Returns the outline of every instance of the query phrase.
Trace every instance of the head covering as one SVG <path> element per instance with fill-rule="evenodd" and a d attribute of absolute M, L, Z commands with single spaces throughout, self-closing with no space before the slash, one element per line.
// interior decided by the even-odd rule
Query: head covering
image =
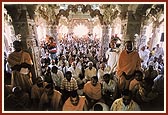
<path fill-rule="evenodd" d="M 154 66 L 154 62 L 152 61 L 151 60 L 148 64 L 148 66 Z"/>
<path fill-rule="evenodd" d="M 142 47 L 146 47 L 146 45 L 145 44 L 141 44 L 139 47 L 140 50 Z"/>

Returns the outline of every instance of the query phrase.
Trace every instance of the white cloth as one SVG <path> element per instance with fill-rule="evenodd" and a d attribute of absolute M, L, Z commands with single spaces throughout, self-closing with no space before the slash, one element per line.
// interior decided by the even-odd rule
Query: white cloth
<path fill-rule="evenodd" d="M 112 49 L 110 48 L 106 51 L 106 55 L 105 53 L 106 57 L 107 60 L 108 58 L 107 65 L 111 67 L 111 72 L 114 72 L 115 69 L 118 61 L 119 55 L 117 52 L 113 52 L 109 51 Z"/>
<path fill-rule="evenodd" d="M 155 57 L 159 58 L 159 55 L 163 55 L 162 56 L 164 55 L 164 51 L 162 47 L 157 47 L 155 53 Z"/>
<path fill-rule="evenodd" d="M 71 66 L 71 67 L 68 68 L 68 71 L 71 71 L 72 75 L 72 78 L 73 76 L 76 80 L 77 79 L 79 78 L 79 74 L 83 73 L 82 72 L 81 69 L 77 67 L 75 68 Z"/>
<path fill-rule="evenodd" d="M 20 72 L 21 74 L 25 74 L 25 75 L 29 73 L 29 69 L 27 68 L 21 68 Z"/>
<path fill-rule="evenodd" d="M 62 79 L 63 81 L 64 76 L 62 71 L 58 70 L 56 74 L 52 72 L 51 71 L 51 75 L 54 85 L 60 87 L 61 85 Z"/>
<path fill-rule="evenodd" d="M 107 84 L 104 80 L 102 83 L 102 93 L 104 96 L 105 92 L 105 91 L 114 92 L 118 91 L 117 90 L 117 85 L 115 81 L 110 79 L 109 83 Z"/>
<path fill-rule="evenodd" d="M 138 52 L 140 57 L 143 61 L 142 63 L 141 61 L 141 66 L 147 68 L 147 62 L 149 58 L 149 52 L 145 50 L 143 50 L 145 51 L 141 50 Z"/>
<path fill-rule="evenodd" d="M 97 71 L 95 67 L 92 67 L 91 71 L 88 66 L 85 70 L 85 79 L 87 80 L 91 80 L 91 77 L 96 76 L 96 73 Z"/>
<path fill-rule="evenodd" d="M 110 73 L 109 67 L 108 69 L 106 66 L 104 70 L 100 69 L 99 68 L 97 74 L 99 82 L 102 82 L 103 80 L 103 78 L 104 74 L 109 73 Z"/>
<path fill-rule="evenodd" d="M 82 81 L 79 77 L 80 73 L 81 75 L 82 73 L 81 69 L 77 67 L 74 69 L 75 68 L 71 66 L 71 67 L 68 68 L 68 71 L 71 71 L 72 75 L 72 77 L 76 79 L 78 85 L 82 83 Z"/>

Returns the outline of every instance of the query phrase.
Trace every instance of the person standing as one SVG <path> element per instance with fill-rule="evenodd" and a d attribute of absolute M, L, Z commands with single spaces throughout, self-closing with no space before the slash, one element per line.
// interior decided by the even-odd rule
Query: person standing
<path fill-rule="evenodd" d="M 56 58 L 57 48 L 56 42 L 55 42 L 53 37 L 49 37 L 48 49 L 50 54 L 51 59 L 55 59 Z"/>
<path fill-rule="evenodd" d="M 129 85 L 130 81 L 134 78 L 134 74 L 133 76 L 135 70 L 141 70 L 141 60 L 139 55 L 137 51 L 135 51 L 133 47 L 133 42 L 131 40 L 127 40 L 129 41 L 126 41 L 125 45 L 125 49 L 120 53 L 118 62 L 117 67 L 116 75 L 117 75 L 119 82 L 119 88 L 121 92 L 124 89 L 128 89 L 129 87 Z"/>
<path fill-rule="evenodd" d="M 10 67 L 11 67 L 12 71 L 11 85 L 14 87 L 15 86 L 21 86 L 21 89 L 22 87 L 23 91 L 25 91 L 30 93 L 32 85 L 32 82 L 30 69 L 33 64 L 30 54 L 22 50 L 22 46 L 21 41 L 16 40 L 16 41 L 13 42 L 14 52 L 10 53 L 7 59 L 8 62 Z"/>
<path fill-rule="evenodd" d="M 106 54 L 107 63 L 108 67 L 109 65 L 111 69 L 110 72 L 111 73 L 115 72 L 115 71 L 117 64 L 119 56 L 119 51 L 116 47 L 116 40 L 112 39 L 110 43 L 110 48 L 107 50 L 105 56 Z"/>

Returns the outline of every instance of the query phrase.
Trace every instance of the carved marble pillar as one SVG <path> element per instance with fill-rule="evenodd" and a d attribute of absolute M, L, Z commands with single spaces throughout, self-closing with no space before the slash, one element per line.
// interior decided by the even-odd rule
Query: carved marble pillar
<path fill-rule="evenodd" d="M 127 20 L 122 20 L 121 23 L 121 32 L 122 36 L 126 36 L 127 30 Z"/>
<path fill-rule="evenodd" d="M 114 22 L 111 26 L 111 35 L 115 35 L 116 34 L 115 31 L 115 25 Z"/>
<path fill-rule="evenodd" d="M 109 42 L 111 37 L 110 30 L 111 32 L 111 28 L 110 25 L 102 25 L 102 37 L 100 41 L 100 52 L 99 56 L 103 57 L 104 55 L 105 57 L 105 53 L 109 47 Z"/>
<path fill-rule="evenodd" d="M 33 81 L 34 83 L 35 78 L 41 75 L 40 56 L 40 50 L 38 46 L 37 36 L 36 31 L 36 27 L 34 21 L 35 20 L 30 19 L 26 6 L 23 6 L 21 10 L 20 17 L 18 17 L 18 19 L 13 22 L 13 24 L 15 28 L 15 32 L 16 34 L 20 34 L 21 36 L 21 40 L 23 44 L 23 50 L 24 50 L 30 53 L 31 56 L 33 61 L 33 66 L 32 71 Z"/>
<path fill-rule="evenodd" d="M 128 11 L 128 17 L 127 24 L 127 28 L 126 35 L 134 36 L 135 34 L 139 34 L 140 33 L 141 21 L 138 19 L 137 18 L 135 15 L 134 13 L 133 15 L 133 11 Z"/>
<path fill-rule="evenodd" d="M 17 39 L 16 38 L 14 28 L 12 24 L 12 19 L 10 15 L 6 13 L 8 12 L 6 11 L 8 10 L 4 9 L 5 10 L 4 17 L 4 42 L 3 47 L 4 45 L 4 52 L 7 52 L 5 53 L 9 52 L 10 48 L 14 47 L 13 46 L 13 41 Z"/>
<path fill-rule="evenodd" d="M 123 43 L 122 43 L 123 45 L 125 40 L 125 36 L 129 35 L 130 36 L 130 40 L 134 42 L 134 47 L 136 47 L 136 43 L 135 36 L 133 35 L 138 34 L 139 36 L 141 24 L 140 18 L 138 18 L 136 14 L 131 10 L 127 12 L 125 16 L 122 20 L 121 22 L 122 24 L 121 26 L 122 30 L 121 28 L 121 33 L 123 37 L 122 40 L 123 38 Z"/>
<path fill-rule="evenodd" d="M 142 44 L 146 45 L 147 41 L 146 38 L 147 40 L 146 34 L 148 26 L 149 25 L 142 25 L 142 27 L 140 29 L 140 35 L 139 39 L 136 39 L 137 47 L 138 50 L 140 46 Z"/>
<path fill-rule="evenodd" d="M 151 51 L 153 47 L 157 47 L 156 46 L 159 42 L 160 38 L 161 40 L 160 28 L 154 27 L 152 31 L 153 35 L 152 33 L 151 41 L 149 47 L 149 48 Z"/>
<path fill-rule="evenodd" d="M 124 39 L 126 35 L 127 31 L 127 19 L 123 19 L 122 21 L 121 19 L 121 36 L 122 34 L 121 41 L 121 46 L 120 47 L 122 51 L 125 47 L 124 46 Z"/>

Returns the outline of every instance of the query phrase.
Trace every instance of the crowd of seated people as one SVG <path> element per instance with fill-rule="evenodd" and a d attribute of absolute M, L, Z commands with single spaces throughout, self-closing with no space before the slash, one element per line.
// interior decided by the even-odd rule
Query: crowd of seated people
<path fill-rule="evenodd" d="M 54 45 L 54 52 L 50 52 L 52 48 L 46 43 L 40 44 L 43 52 L 41 58 L 41 76 L 38 76 L 32 86 L 30 92 L 23 91 L 21 86 L 9 87 L 9 85 L 5 85 L 6 92 L 5 95 L 5 110 L 10 111 L 22 111 L 26 110 L 33 111 L 97 111 L 139 111 L 143 110 L 144 104 L 149 103 L 155 100 L 160 96 L 164 95 L 164 61 L 163 55 L 157 56 L 153 53 L 149 53 L 148 58 L 144 66 L 140 66 L 144 64 L 141 58 L 138 54 L 139 50 L 133 50 L 133 45 L 132 47 L 130 41 L 126 42 L 126 46 L 125 50 L 121 49 L 115 52 L 116 58 L 115 60 L 111 59 L 115 64 L 113 67 L 109 65 L 109 58 L 114 56 L 105 56 L 99 57 L 99 42 L 97 41 L 73 40 L 75 41 L 64 40 L 57 42 L 60 44 Z M 115 43 L 116 42 L 112 41 L 111 48 L 106 54 L 113 55 L 109 53 L 115 51 Z M 53 43 L 53 37 L 49 40 Z M 145 46 L 141 49 L 145 50 Z M 133 58 L 130 59 L 131 55 Z M 12 105 L 8 103 L 13 103 Z"/>

